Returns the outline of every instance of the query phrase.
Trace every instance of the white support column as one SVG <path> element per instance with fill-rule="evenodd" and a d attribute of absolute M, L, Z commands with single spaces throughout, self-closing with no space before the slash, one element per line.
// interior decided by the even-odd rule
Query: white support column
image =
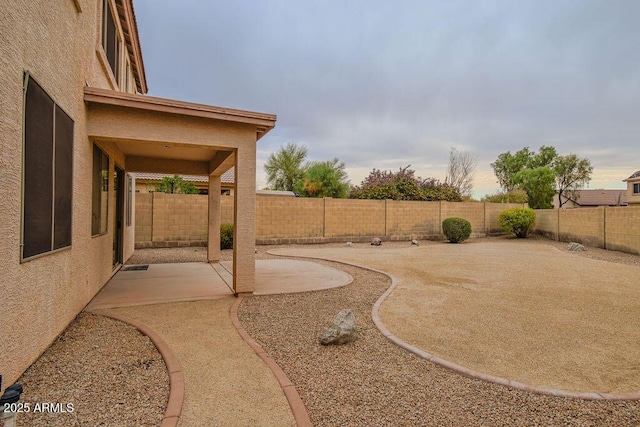
<path fill-rule="evenodd" d="M 221 180 L 220 176 L 215 176 L 209 175 L 208 204 L 208 249 L 207 254 L 208 258 L 208 262 L 216 262 L 220 261 L 220 236 L 221 214 Z"/>
<path fill-rule="evenodd" d="M 251 147 L 239 148 L 235 151 L 235 181 L 234 204 L 234 240 L 233 263 L 233 288 L 235 293 L 252 293 L 255 288 L 255 219 L 256 202 L 255 189 L 256 165 L 256 157 L 255 146 Z"/>

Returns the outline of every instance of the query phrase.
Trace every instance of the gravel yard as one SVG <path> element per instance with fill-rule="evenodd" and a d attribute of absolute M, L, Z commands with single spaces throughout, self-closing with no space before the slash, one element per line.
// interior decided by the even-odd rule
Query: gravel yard
<path fill-rule="evenodd" d="M 371 320 L 371 307 L 391 283 L 386 276 L 361 269 L 328 262 L 320 262 L 344 270 L 355 278 L 354 284 L 342 288 L 318 292 L 249 298 L 244 300 L 239 315 L 246 329 L 283 369 L 297 388 L 316 426 L 351 425 L 355 426 L 400 425 L 521 425 L 640 426 L 640 401 L 605 402 L 558 398 L 530 393 L 464 377 L 433 364 L 393 345 L 376 329 Z M 31 426 L 130 425 L 160 425 L 168 395 L 168 377 L 163 361 L 152 343 L 133 328 L 120 322 L 83 312 L 19 380 L 25 386 L 22 402 L 73 403 L 74 412 L 51 414 L 19 414 L 19 425 Z M 316 339 L 338 311 L 347 307 L 353 309 L 357 317 L 360 336 L 359 341 L 338 347 L 321 347 Z M 206 261 L 206 248 L 139 249 L 127 264 Z M 575 255 L 625 264 L 640 266 L 640 256 L 589 248 Z M 530 242 L 553 245 L 564 251 L 566 244 L 534 237 Z M 272 258 L 265 252 L 276 247 L 260 246 L 256 258 Z M 407 242 L 384 242 L 384 248 L 407 247 Z M 223 260 L 231 260 L 231 251 L 223 251 Z M 324 247 L 344 247 L 340 243 Z M 441 243 L 421 242 L 422 246 Z"/>
<path fill-rule="evenodd" d="M 577 425 L 634 426 L 640 424 L 640 401 L 607 402 L 560 398 L 536 394 L 464 377 L 433 364 L 395 346 L 379 333 L 371 320 L 371 307 L 390 284 L 386 276 L 349 266 L 319 261 L 348 272 L 356 279 L 353 284 L 344 288 L 305 294 L 257 297 L 245 300 L 238 313 L 246 329 L 283 369 L 296 386 L 316 426 L 351 425 L 355 426 L 440 425 Z M 357 318 L 360 337 L 356 342 L 337 347 L 323 347 L 318 342 L 318 337 L 337 312 L 344 308 L 353 308 Z M 634 265 L 639 261 L 637 256 L 587 248 L 577 256 L 595 256 L 616 262 Z M 383 243 L 385 247 L 406 247 L 407 243 Z M 551 242 L 555 246 L 565 249 L 567 244 Z M 551 243 L 542 239 L 531 239 L 541 244 Z"/>
<path fill-rule="evenodd" d="M 539 387 L 577 393 L 632 393 L 640 391 L 640 371 L 636 362 L 640 359 L 640 347 L 628 344 L 640 341 L 640 290 L 638 283 L 638 267 L 606 263 L 564 253 L 550 246 L 517 239 L 488 239 L 460 245 L 443 243 L 424 247 L 380 248 L 367 247 L 317 248 L 275 251 L 279 255 L 307 256 L 353 263 L 379 269 L 397 278 L 397 286 L 380 307 L 380 317 L 392 333 L 401 339 L 431 354 L 475 371 Z"/>
<path fill-rule="evenodd" d="M 30 405 L 30 412 L 18 414 L 17 425 L 22 426 L 159 426 L 163 418 L 169 393 L 169 378 L 164 361 L 151 341 L 132 326 L 100 316 L 82 312 L 65 331 L 23 375 L 17 382 L 22 384 L 25 389 L 20 402 Z M 42 411 L 44 403 L 62 404 L 54 412 Z"/>

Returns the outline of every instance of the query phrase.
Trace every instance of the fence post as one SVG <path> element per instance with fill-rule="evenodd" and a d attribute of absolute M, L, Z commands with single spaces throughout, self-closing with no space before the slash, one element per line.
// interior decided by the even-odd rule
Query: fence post
<path fill-rule="evenodd" d="M 387 220 L 388 216 L 387 215 L 388 201 L 386 198 L 384 201 L 384 233 L 385 237 L 388 237 L 387 230 L 388 230 L 387 225 Z"/>
<path fill-rule="evenodd" d="M 607 207 L 605 206 L 603 210 L 603 243 L 605 251 L 607 248 L 607 242 L 606 227 L 607 223 L 606 219 L 607 215 Z"/>
<path fill-rule="evenodd" d="M 323 199 L 323 217 L 322 236 L 323 238 L 326 237 L 326 202 L 327 198 L 325 196 Z"/>
<path fill-rule="evenodd" d="M 438 235 L 442 234 L 442 200 L 440 200 L 439 203 L 439 208 L 438 225 Z"/>
<path fill-rule="evenodd" d="M 151 192 L 151 210 L 150 214 L 151 218 L 151 237 L 150 235 L 151 243 L 152 248 L 153 246 L 155 230 L 155 223 L 154 219 L 155 215 L 154 214 L 154 208 L 155 192 Z"/>
<path fill-rule="evenodd" d="M 488 235 L 487 225 L 486 208 L 486 202 L 483 202 L 483 214 L 484 232 L 486 238 Z"/>

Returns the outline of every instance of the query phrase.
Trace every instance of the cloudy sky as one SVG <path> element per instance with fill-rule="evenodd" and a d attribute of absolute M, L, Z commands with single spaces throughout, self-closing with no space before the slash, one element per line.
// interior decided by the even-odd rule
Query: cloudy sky
<path fill-rule="evenodd" d="M 490 164 L 502 152 L 553 144 L 561 154 L 574 153 L 591 160 L 595 171 L 589 188 L 625 188 L 621 181 L 640 168 L 640 5 L 640 0 L 514 0 L 510 1 L 472 0 L 349 1 L 339 0 L 206 0 L 134 0 L 150 95 L 275 114 L 279 117 L 275 129 L 258 142 L 257 185 L 267 185 L 263 165 L 268 155 L 289 141 L 308 147 L 310 160 L 327 160 L 336 157 L 345 162 L 351 182 L 358 185 L 373 168 L 396 170 L 409 164 L 421 177 L 445 178 L 450 147 L 468 151 L 478 158 L 474 194 L 478 196 L 498 190 Z"/>

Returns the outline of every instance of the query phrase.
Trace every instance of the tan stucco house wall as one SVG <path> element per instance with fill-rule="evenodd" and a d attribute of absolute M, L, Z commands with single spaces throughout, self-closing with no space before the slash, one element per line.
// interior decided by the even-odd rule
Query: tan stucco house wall
<path fill-rule="evenodd" d="M 253 252 L 255 237 L 255 152 L 257 140 L 275 125 L 276 116 L 148 97 L 144 69 L 131 0 L 75 0 L 39 1 L 4 0 L 0 5 L 0 189 L 4 201 L 0 205 L 0 309 L 5 327 L 0 328 L 0 374 L 4 378 L 3 387 L 10 385 L 54 340 L 131 255 L 134 249 L 135 220 L 124 221 L 118 263 L 113 263 L 116 202 L 113 180 L 116 166 L 123 170 L 123 215 L 134 215 L 135 193 L 128 182 L 129 172 L 153 172 L 209 175 L 210 196 L 209 203 L 209 260 L 219 259 L 219 215 L 220 175 L 235 165 L 235 197 L 237 246 L 234 254 L 235 292 L 252 292 L 255 278 Z M 63 112 L 73 120 L 71 198 L 70 245 L 29 257 L 23 257 L 25 203 L 30 200 L 30 193 L 24 190 L 25 83 L 32 78 Z M 92 236 L 94 144 L 108 156 L 106 233 Z M 103 29 L 115 28 L 117 49 L 115 54 L 103 48 Z M 112 11 L 113 21 L 105 25 L 105 4 Z M 118 78 L 112 70 L 110 58 L 116 58 Z"/>
<path fill-rule="evenodd" d="M 628 178 L 623 181 L 627 183 L 627 201 L 628 205 L 640 206 L 640 170 L 633 174 Z"/>

